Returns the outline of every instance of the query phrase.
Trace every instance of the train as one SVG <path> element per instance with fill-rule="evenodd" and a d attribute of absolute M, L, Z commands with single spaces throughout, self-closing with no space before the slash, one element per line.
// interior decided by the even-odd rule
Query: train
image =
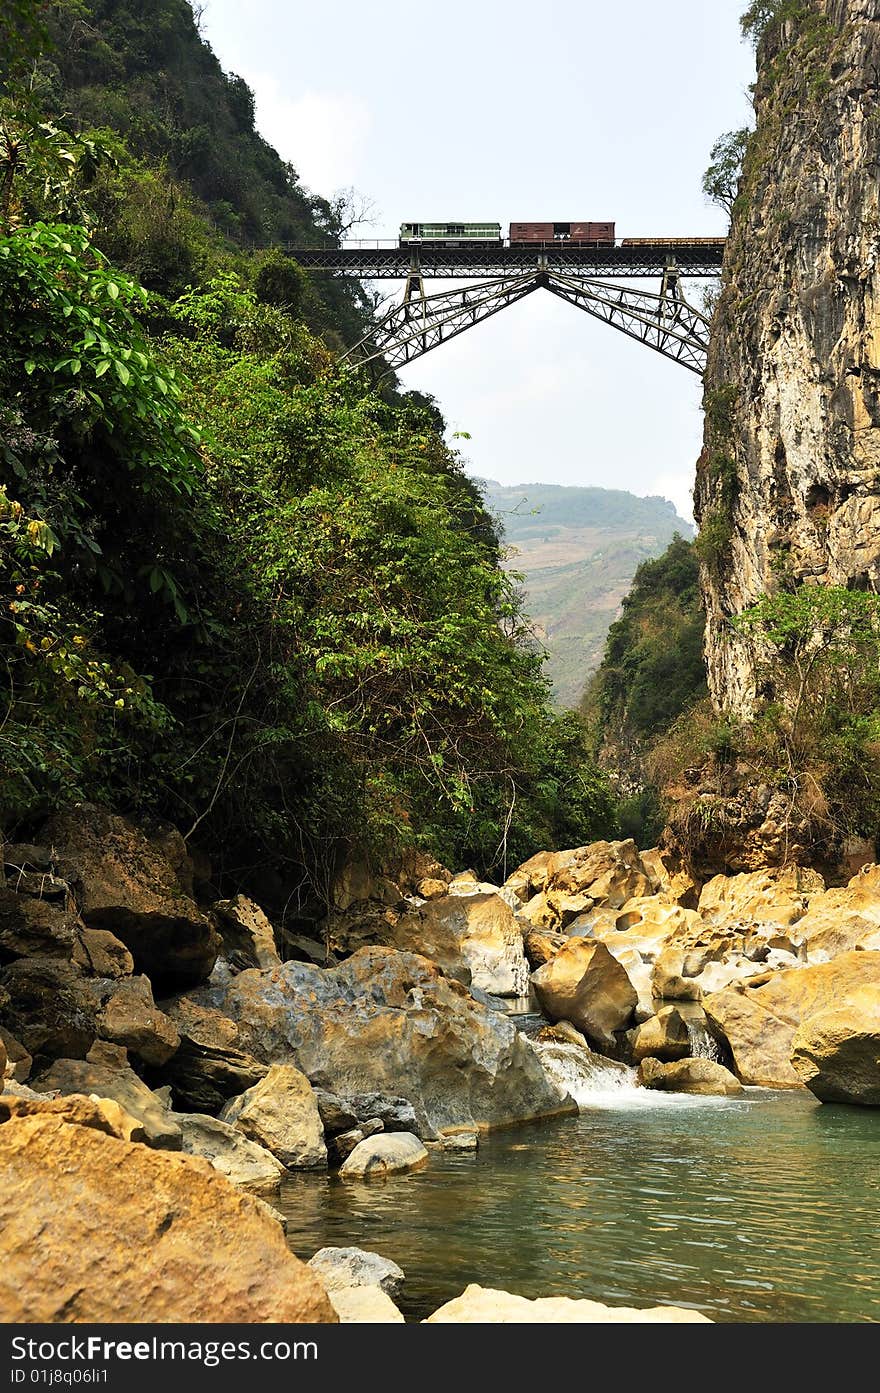
<path fill-rule="evenodd" d="M 571 221 L 567 222 L 510 222 L 507 243 L 510 247 L 563 246 L 569 247 L 612 248 L 616 245 L 615 223 L 611 221 Z M 501 224 L 497 222 L 468 223 L 404 222 L 400 226 L 399 245 L 403 247 L 418 245 L 460 249 L 478 246 L 499 248 L 505 245 Z M 622 247 L 666 247 L 723 248 L 725 239 L 721 237 L 650 237 L 646 238 L 624 238 L 619 242 Z"/>

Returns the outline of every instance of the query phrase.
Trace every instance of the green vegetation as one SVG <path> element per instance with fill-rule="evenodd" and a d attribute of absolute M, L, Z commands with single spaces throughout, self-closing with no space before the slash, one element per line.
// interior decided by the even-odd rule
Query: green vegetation
<path fill-rule="evenodd" d="M 732 216 L 743 166 L 743 162 L 751 131 L 747 128 L 741 128 L 718 137 L 710 152 L 710 162 L 703 176 L 702 189 L 705 196 Z"/>
<path fill-rule="evenodd" d="M 704 617 L 700 601 L 699 570 L 694 545 L 677 535 L 662 556 L 639 566 L 632 589 L 623 602 L 622 616 L 611 626 L 601 666 L 587 690 L 582 708 L 604 762 L 621 771 L 632 792 L 621 807 L 621 826 L 643 846 L 656 841 L 663 824 L 660 791 L 662 787 L 651 767 L 652 750 L 673 724 L 700 702 L 707 702 L 702 647 Z"/>
<path fill-rule="evenodd" d="M 4 195 L 0 259 L 0 645 L 5 712 L 0 732 L 0 824 L 6 834 L 30 833 L 51 808 L 86 797 L 129 812 L 167 817 L 212 854 L 219 877 L 238 885 L 271 871 L 292 906 L 321 901 L 342 858 L 354 850 L 380 858 L 410 843 L 488 872 L 544 846 L 581 842 L 613 830 L 614 805 L 576 718 L 555 716 L 515 589 L 501 567 L 498 534 L 477 490 L 442 437 L 443 421 L 430 399 L 389 388 L 380 394 L 338 369 L 334 350 L 342 333 L 364 332 L 359 296 L 312 280 L 278 252 L 247 253 L 216 229 L 224 200 L 228 229 L 315 241 L 333 234 L 327 206 L 300 191 L 294 175 L 255 134 L 246 87 L 224 75 L 198 38 L 186 0 L 155 0 L 149 7 L 108 0 L 62 0 L 46 10 L 51 29 L 64 43 L 32 63 L 26 92 L 6 69 L 0 166 Z M 191 134 L 200 115 L 216 124 L 216 152 L 195 158 Z M 74 137 L 59 114 L 66 105 L 82 124 Z"/>

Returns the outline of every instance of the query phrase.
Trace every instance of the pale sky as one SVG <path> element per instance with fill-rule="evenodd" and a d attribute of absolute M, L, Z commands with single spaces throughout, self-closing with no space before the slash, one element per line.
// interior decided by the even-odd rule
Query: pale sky
<path fill-rule="evenodd" d="M 312 190 L 328 197 L 351 185 L 374 205 L 373 221 L 356 235 L 393 238 L 401 221 L 615 220 L 618 236 L 723 235 L 726 217 L 702 196 L 700 181 L 716 136 L 750 122 L 754 56 L 739 34 L 738 17 L 747 0 L 528 0 L 447 0 L 427 6 L 403 0 L 292 4 L 277 0 L 208 0 L 201 27 L 224 68 L 242 75 L 256 93 L 257 126 Z M 510 484 L 535 481 L 604 486 L 669 497 L 689 517 L 693 471 L 701 436 L 699 377 L 576 309 L 540 292 L 401 370 L 401 384 L 434 394 L 453 431 L 468 431 L 472 439 L 458 441 L 472 472 Z"/>

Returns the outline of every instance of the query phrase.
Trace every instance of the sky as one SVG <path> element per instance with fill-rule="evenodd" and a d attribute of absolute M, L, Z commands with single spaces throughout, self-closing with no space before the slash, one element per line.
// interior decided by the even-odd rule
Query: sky
<path fill-rule="evenodd" d="M 355 236 L 395 237 L 401 221 L 615 220 L 620 236 L 723 235 L 727 219 L 700 191 L 711 145 L 724 132 L 750 123 L 754 57 L 737 24 L 746 0 L 528 0 L 445 0 L 431 5 L 392 0 L 371 7 L 358 0 L 306 4 L 275 0 L 206 0 L 201 29 L 225 69 L 241 75 L 255 91 L 258 127 L 311 190 L 328 197 L 351 188 L 372 205 L 371 220 Z M 537 293 L 401 370 L 400 384 L 435 396 L 460 447 L 470 472 L 508 484 L 535 482 L 602 486 L 665 496 L 690 518 L 694 467 L 702 436 L 699 377 L 549 294 Z"/>

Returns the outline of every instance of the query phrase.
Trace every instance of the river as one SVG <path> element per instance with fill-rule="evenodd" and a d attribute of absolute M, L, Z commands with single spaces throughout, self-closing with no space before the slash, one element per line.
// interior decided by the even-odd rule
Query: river
<path fill-rule="evenodd" d="M 408 1320 L 421 1319 L 472 1281 L 529 1296 L 565 1295 L 624 1305 L 674 1304 L 698 1309 L 717 1321 L 880 1321 L 880 1111 L 818 1104 L 807 1093 L 748 1089 L 742 1098 L 701 1098 L 653 1093 L 606 1076 L 582 1089 L 580 1116 L 497 1132 L 484 1139 L 476 1156 L 433 1151 L 423 1171 L 368 1184 L 303 1174 L 286 1180 L 280 1206 L 288 1218 L 290 1247 L 305 1259 L 323 1245 L 358 1245 L 394 1259 L 408 1276 L 400 1305 Z"/>

